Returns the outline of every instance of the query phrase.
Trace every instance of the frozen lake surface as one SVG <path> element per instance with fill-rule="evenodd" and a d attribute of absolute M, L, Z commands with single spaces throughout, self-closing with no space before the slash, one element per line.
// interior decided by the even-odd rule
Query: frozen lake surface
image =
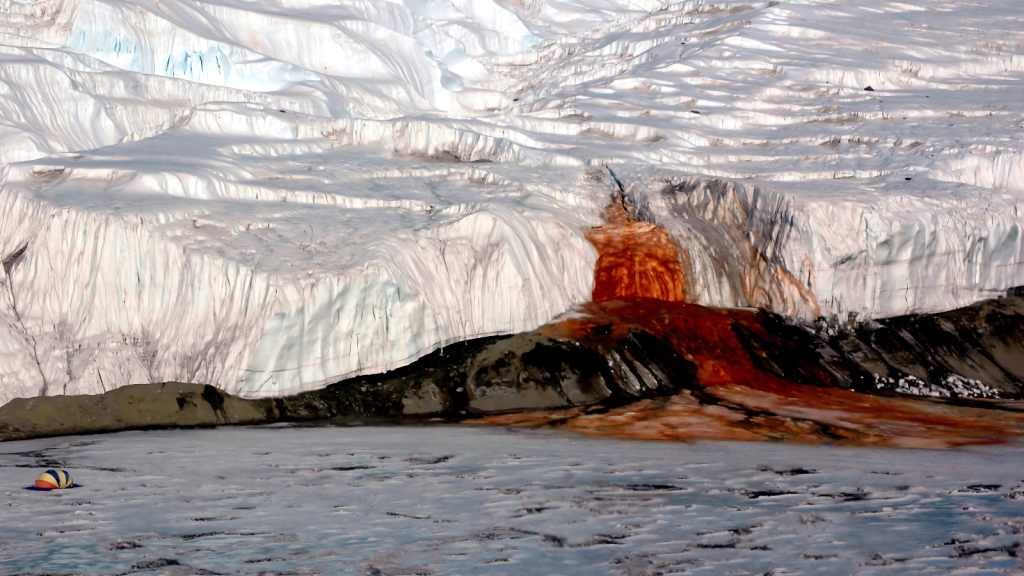
<path fill-rule="evenodd" d="M 1018 445 L 949 450 L 872 449 L 729 442 L 667 443 L 585 438 L 562 432 L 445 426 L 428 427 L 285 428 L 279 427 L 157 431 L 0 443 L 0 572 L 7 574 L 632 574 L 933 574 L 965 569 L 972 574 L 1024 573 L 1024 451 Z M 66 467 L 83 488 L 45 493 L 24 490 L 44 468 Z"/>

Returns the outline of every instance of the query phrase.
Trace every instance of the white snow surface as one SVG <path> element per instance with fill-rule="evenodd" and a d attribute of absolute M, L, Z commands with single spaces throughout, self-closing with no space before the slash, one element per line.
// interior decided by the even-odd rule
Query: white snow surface
<path fill-rule="evenodd" d="M 1024 492 L 1020 445 L 948 450 L 881 449 L 724 442 L 665 443 L 589 438 L 547 431 L 520 431 L 445 426 L 412 430 L 407 427 L 176 430 L 13 442 L 0 444 L 0 563 L 5 574 L 309 574 L 592 575 L 647 576 L 661 574 L 1019 574 L 1024 567 Z M 43 470 L 62 466 L 82 488 L 48 492 L 25 491 Z"/>
<path fill-rule="evenodd" d="M 641 0 L 260 0 L 132 0 L 0 0 L 0 293 L 0 402 L 33 395 L 94 393 L 129 383 L 171 380 L 205 382 L 242 396 L 269 396 L 313 389 L 343 377 L 395 368 L 451 341 L 534 328 L 589 298 L 597 253 L 583 238 L 620 184 L 641 217 L 665 226 L 685 249 L 690 295 L 702 304 L 770 307 L 793 316 L 844 315 L 875 317 L 950 309 L 1024 284 L 1024 17 L 1018 0 L 720 2 Z"/>

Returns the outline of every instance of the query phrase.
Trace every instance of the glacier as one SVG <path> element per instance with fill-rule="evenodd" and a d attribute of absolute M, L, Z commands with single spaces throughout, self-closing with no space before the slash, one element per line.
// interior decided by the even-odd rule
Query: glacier
<path fill-rule="evenodd" d="M 269 397 L 315 389 L 341 378 L 396 368 L 455 341 L 534 329 L 591 298 L 597 253 L 584 236 L 616 193 L 624 195 L 635 217 L 664 227 L 681 249 L 688 294 L 696 304 L 768 308 L 790 316 L 875 318 L 957 308 L 1024 284 L 1024 17 L 1016 0 L 989 0 L 969 5 L 937 0 L 727 2 L 640 0 L 218 1 L 0 0 L 0 402 L 38 395 L 97 393 L 136 382 L 204 382 L 244 397 Z"/>

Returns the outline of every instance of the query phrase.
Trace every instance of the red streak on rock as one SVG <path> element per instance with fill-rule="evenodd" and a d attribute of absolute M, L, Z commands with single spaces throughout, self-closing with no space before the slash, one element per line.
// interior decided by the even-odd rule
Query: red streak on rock
<path fill-rule="evenodd" d="M 737 309 L 716 309 L 695 305 L 636 298 L 613 302 L 584 304 L 578 317 L 542 328 L 549 337 L 578 339 L 596 327 L 611 325 L 611 338 L 623 337 L 631 327 L 642 328 L 668 341 L 685 358 L 695 364 L 700 397 L 687 392 L 665 400 L 640 402 L 602 414 L 580 414 L 560 426 L 582 432 L 638 438 L 673 440 L 698 439 L 770 440 L 809 443 L 833 442 L 838 444 L 935 447 L 998 442 L 1009 436 L 1024 436 L 1024 413 L 996 408 L 1019 406 L 1010 402 L 990 402 L 992 409 L 959 406 L 940 400 L 875 396 L 838 388 L 794 383 L 757 368 L 731 328 L 736 322 L 765 339 L 775 339 L 760 325 L 756 312 Z M 828 383 L 827 375 L 821 373 L 818 380 Z"/>
<path fill-rule="evenodd" d="M 666 399 L 642 401 L 603 413 L 588 407 L 495 416 L 473 421 L 480 424 L 533 426 L 549 425 L 590 434 L 661 440 L 718 439 L 920 447 L 937 447 L 1000 442 L 1011 436 L 1024 436 L 1024 414 L 1020 412 L 1021 403 L 990 402 L 992 409 L 959 406 L 945 401 L 869 395 L 830 386 L 829 376 L 819 369 L 808 374 L 821 386 L 794 383 L 758 368 L 732 328 L 734 323 L 785 350 L 787 345 L 767 331 L 754 311 L 739 309 L 716 309 L 685 303 L 684 277 L 669 234 L 653 225 L 630 222 L 618 201 L 608 211 L 609 226 L 588 230 L 587 236 L 600 252 L 592 303 L 584 304 L 573 318 L 541 328 L 546 337 L 595 342 L 595 328 L 611 332 L 602 341 L 610 346 L 637 327 L 669 342 L 677 352 L 696 366 L 695 389 Z"/>
<path fill-rule="evenodd" d="M 599 251 L 592 301 L 601 302 L 626 297 L 648 297 L 666 301 L 681 302 L 686 300 L 685 277 L 680 264 L 678 250 L 665 230 L 649 223 L 630 220 L 620 201 L 616 201 L 605 211 L 608 225 L 584 231 L 586 237 Z"/>

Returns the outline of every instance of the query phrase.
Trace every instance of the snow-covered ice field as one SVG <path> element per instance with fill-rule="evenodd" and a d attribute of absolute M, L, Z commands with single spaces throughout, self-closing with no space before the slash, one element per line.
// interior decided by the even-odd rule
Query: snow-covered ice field
<path fill-rule="evenodd" d="M 947 310 L 1024 285 L 1024 143 L 1024 19 L 1019 0 L 904 0 L 741 2 L 642 0 L 376 0 L 211 0 L 0 0 L 0 402 L 38 395 L 96 393 L 130 383 L 177 381 L 209 383 L 236 394 L 258 398 L 313 389 L 339 378 L 401 366 L 450 341 L 532 329 L 590 298 L 596 253 L 583 236 L 621 185 L 641 217 L 666 227 L 686 254 L 687 291 L 699 304 L 763 306 L 800 317 L 855 314 L 866 317 Z"/>
<path fill-rule="evenodd" d="M 553 432 L 455 426 L 422 427 L 286 428 L 277 427 L 139 432 L 4 443 L 0 454 L 0 571 L 6 574 L 511 574 L 905 574 L 1019 574 L 1024 572 L 1024 452 L 1018 445 L 949 450 L 844 449 L 759 443 L 663 443 L 593 439 Z M 46 493 L 23 490 L 44 467 L 64 466 L 84 488 Z"/>

